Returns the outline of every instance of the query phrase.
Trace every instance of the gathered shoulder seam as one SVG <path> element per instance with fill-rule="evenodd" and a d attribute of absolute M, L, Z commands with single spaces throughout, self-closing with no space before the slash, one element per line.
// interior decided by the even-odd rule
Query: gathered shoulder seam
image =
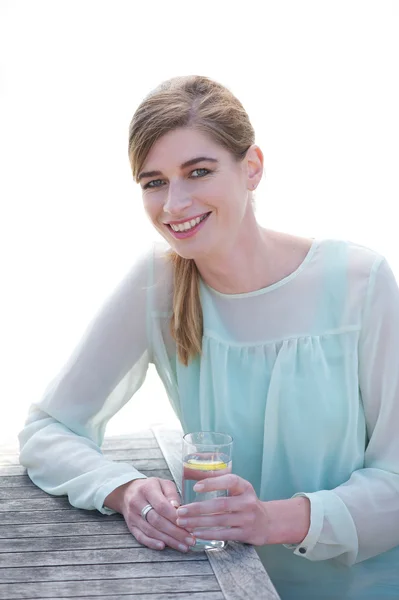
<path fill-rule="evenodd" d="M 224 339 L 212 330 L 208 329 L 204 329 L 204 337 L 211 339 L 223 344 L 234 347 L 257 347 L 285 342 L 292 340 L 318 339 L 322 338 L 350 333 L 360 332 L 361 328 L 360 324 L 353 325 L 331 330 L 327 330 L 320 333 L 308 333 L 300 334 L 278 338 L 271 338 L 263 341 L 255 342 L 236 342 Z"/>

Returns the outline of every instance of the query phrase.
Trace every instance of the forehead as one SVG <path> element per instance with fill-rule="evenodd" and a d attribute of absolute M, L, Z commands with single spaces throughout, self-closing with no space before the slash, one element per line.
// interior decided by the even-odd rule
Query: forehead
<path fill-rule="evenodd" d="M 229 155 L 227 151 L 208 136 L 202 132 L 187 128 L 181 128 L 169 132 L 160 138 L 152 147 L 148 154 L 142 170 L 163 169 L 170 167 L 175 167 L 180 165 L 196 156 L 207 156 L 221 160 L 224 156 Z"/>

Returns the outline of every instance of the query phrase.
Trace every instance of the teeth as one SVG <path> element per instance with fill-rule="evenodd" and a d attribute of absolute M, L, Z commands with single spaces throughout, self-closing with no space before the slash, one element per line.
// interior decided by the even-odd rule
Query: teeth
<path fill-rule="evenodd" d="M 179 224 L 172 224 L 171 227 L 174 231 L 181 232 L 189 230 L 199 224 L 207 215 L 203 215 L 202 217 L 198 217 L 195 219 L 190 220 L 192 221 L 187 221 L 183 223 Z"/>

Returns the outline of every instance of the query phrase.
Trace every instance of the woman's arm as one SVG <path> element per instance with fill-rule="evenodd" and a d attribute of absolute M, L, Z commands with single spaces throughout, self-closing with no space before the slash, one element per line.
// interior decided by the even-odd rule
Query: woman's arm
<path fill-rule="evenodd" d="M 147 333 L 147 307 L 148 269 L 152 267 L 152 252 L 140 260 L 123 280 L 91 324 L 69 361 L 46 391 L 41 401 L 31 406 L 28 419 L 19 436 L 21 450 L 20 461 L 28 470 L 28 474 L 34 483 L 50 494 L 61 495 L 68 494 L 70 503 L 78 508 L 92 509 L 96 508 L 105 514 L 115 512 L 102 506 L 105 497 L 117 487 L 133 479 L 146 477 L 128 464 L 112 462 L 103 456 L 100 449 L 106 425 L 110 418 L 124 406 L 144 381 L 150 358 L 150 352 Z"/>
<path fill-rule="evenodd" d="M 311 501 L 311 525 L 307 537 L 295 548 L 295 553 L 311 560 L 319 560 L 337 557 L 347 565 L 359 562 L 391 549 L 399 544 L 399 290 L 393 273 L 384 259 L 378 258 L 373 267 L 370 277 L 359 344 L 359 383 L 367 425 L 368 441 L 364 459 L 364 468 L 355 471 L 348 481 L 334 489 L 304 494 Z"/>

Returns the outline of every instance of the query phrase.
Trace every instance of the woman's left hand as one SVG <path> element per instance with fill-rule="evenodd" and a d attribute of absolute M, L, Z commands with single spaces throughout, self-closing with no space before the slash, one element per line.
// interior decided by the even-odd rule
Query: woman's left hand
<path fill-rule="evenodd" d="M 220 490 L 228 490 L 228 497 L 222 497 L 193 503 L 179 507 L 177 511 L 178 518 L 177 524 L 189 531 L 197 538 L 219 540 L 232 540 L 255 545 L 262 545 L 267 543 L 267 535 L 270 521 L 267 509 L 267 503 L 259 500 L 251 484 L 242 478 L 234 474 L 228 474 L 202 480 L 193 487 L 195 492 L 203 493 Z M 219 530 L 209 529 L 215 527 Z"/>

